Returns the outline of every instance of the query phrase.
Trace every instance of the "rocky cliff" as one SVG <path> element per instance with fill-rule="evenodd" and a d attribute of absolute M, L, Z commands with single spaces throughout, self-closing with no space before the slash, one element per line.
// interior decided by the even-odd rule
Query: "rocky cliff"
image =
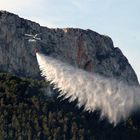
<path fill-rule="evenodd" d="M 101 35 L 93 31 L 89 30 L 75 29 L 71 28 L 59 29 L 58 28 L 54 29 L 50 29 L 46 27 L 43 27 L 36 23 L 19 17 L 19 16 L 13 14 L 5 11 L 0 11 L 0 71 L 4 71 L 13 73 L 18 75 L 36 78 L 40 76 L 39 70 L 34 52 L 32 46 L 25 37 L 24 34 L 27 33 L 31 34 L 42 33 L 41 35 L 42 43 L 36 45 L 45 53 L 72 65 L 86 70 L 91 72 L 95 72 L 103 75 L 109 77 L 114 77 L 118 79 L 123 80 L 131 84 L 138 84 L 137 77 L 133 69 L 129 63 L 126 57 L 124 56 L 119 48 L 115 48 L 111 39 L 107 36 Z"/>

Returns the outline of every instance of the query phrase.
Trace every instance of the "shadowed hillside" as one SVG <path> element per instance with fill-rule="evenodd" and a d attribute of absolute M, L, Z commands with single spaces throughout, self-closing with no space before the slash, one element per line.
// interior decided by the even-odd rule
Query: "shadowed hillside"
<path fill-rule="evenodd" d="M 57 96 L 49 97 L 40 90 L 48 85 L 42 81 L 37 81 L 23 78 L 19 78 L 10 74 L 2 73 L 0 75 L 0 140 L 61 140 L 119 140 L 133 140 L 131 139 L 140 140 L 140 116 L 138 113 L 131 117 L 125 122 L 120 123 L 115 128 L 113 125 L 109 124 L 107 120 L 100 120 L 99 115 L 99 111 L 90 114 L 87 112 L 83 112 L 82 109 L 83 108 L 79 109 L 75 107 L 76 102 L 71 103 L 71 104 L 67 102 L 67 100 L 63 101 L 59 101 L 61 100 L 55 97 Z"/>

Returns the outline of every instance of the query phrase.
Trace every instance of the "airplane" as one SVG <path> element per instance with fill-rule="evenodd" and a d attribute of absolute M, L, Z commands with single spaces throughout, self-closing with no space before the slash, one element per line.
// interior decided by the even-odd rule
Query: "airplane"
<path fill-rule="evenodd" d="M 41 38 L 39 36 L 41 33 L 33 35 L 31 34 L 24 34 L 27 38 L 25 39 L 28 39 L 28 42 L 34 43 L 42 41 L 41 40 Z M 37 49 L 35 45 L 35 53 L 39 52 L 39 51 L 38 47 Z"/>

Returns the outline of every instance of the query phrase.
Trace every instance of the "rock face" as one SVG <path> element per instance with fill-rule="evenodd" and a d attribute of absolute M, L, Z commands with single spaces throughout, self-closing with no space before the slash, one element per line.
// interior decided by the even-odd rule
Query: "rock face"
<path fill-rule="evenodd" d="M 50 29 L 46 27 L 43 27 L 36 23 L 19 17 L 11 13 L 4 11 L 0 11 L 0 71 L 4 71 L 13 73 L 22 76 L 36 78 L 40 77 L 39 70 L 34 52 L 34 48 L 32 46 L 25 37 L 24 34 L 27 33 L 31 34 L 42 33 L 41 36 L 43 43 L 37 44 L 40 49 L 46 54 L 54 57 L 72 65 L 86 70 L 90 72 L 95 72 L 103 75 L 107 77 L 114 77 L 118 79 L 126 81 L 130 84 L 137 85 L 139 84 L 135 73 L 128 61 L 126 57 L 124 56 L 119 48 L 115 48 L 111 39 L 107 36 L 101 35 L 93 31 L 89 30 L 75 29 L 71 28 L 59 29 Z"/>

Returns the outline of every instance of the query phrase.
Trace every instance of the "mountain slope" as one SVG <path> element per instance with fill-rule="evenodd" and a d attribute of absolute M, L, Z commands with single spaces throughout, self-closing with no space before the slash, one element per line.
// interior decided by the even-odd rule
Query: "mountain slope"
<path fill-rule="evenodd" d="M 50 55 L 65 62 L 75 66 L 75 67 L 79 67 L 88 71 L 98 73 L 108 77 L 114 77 L 118 79 L 123 80 L 129 83 L 129 84 L 138 85 L 138 80 L 136 75 L 133 69 L 129 63 L 126 57 L 124 56 L 119 48 L 115 48 L 111 39 L 107 36 L 101 35 L 93 31 L 89 30 L 75 29 L 71 28 L 59 29 L 50 29 L 46 27 L 43 27 L 36 23 L 19 17 L 19 16 L 9 13 L 5 11 L 0 11 L 0 70 L 3 71 L 13 73 L 20 76 L 24 76 L 29 77 L 36 78 L 40 77 L 39 70 L 37 63 L 36 58 L 33 52 L 33 48 L 31 44 L 25 38 L 24 34 L 27 33 L 31 34 L 42 33 L 41 36 L 43 43 L 37 45 L 45 54 Z"/>
<path fill-rule="evenodd" d="M 107 122 L 106 120 L 100 120 L 98 111 L 93 113 L 83 112 L 82 110 L 75 107 L 76 101 L 70 104 L 66 101 L 61 101 L 55 97 L 51 97 L 46 96 L 41 92 L 41 88 L 45 86 L 43 81 L 40 82 L 29 79 L 21 78 L 11 75 L 4 73 L 0 73 L 0 140 L 15 140 L 19 139 L 28 140 L 84 140 L 116 140 L 120 139 L 125 140 L 140 140 L 140 125 L 139 120 L 140 116 L 138 113 L 131 117 L 125 122 L 119 124 L 115 127 Z"/>

